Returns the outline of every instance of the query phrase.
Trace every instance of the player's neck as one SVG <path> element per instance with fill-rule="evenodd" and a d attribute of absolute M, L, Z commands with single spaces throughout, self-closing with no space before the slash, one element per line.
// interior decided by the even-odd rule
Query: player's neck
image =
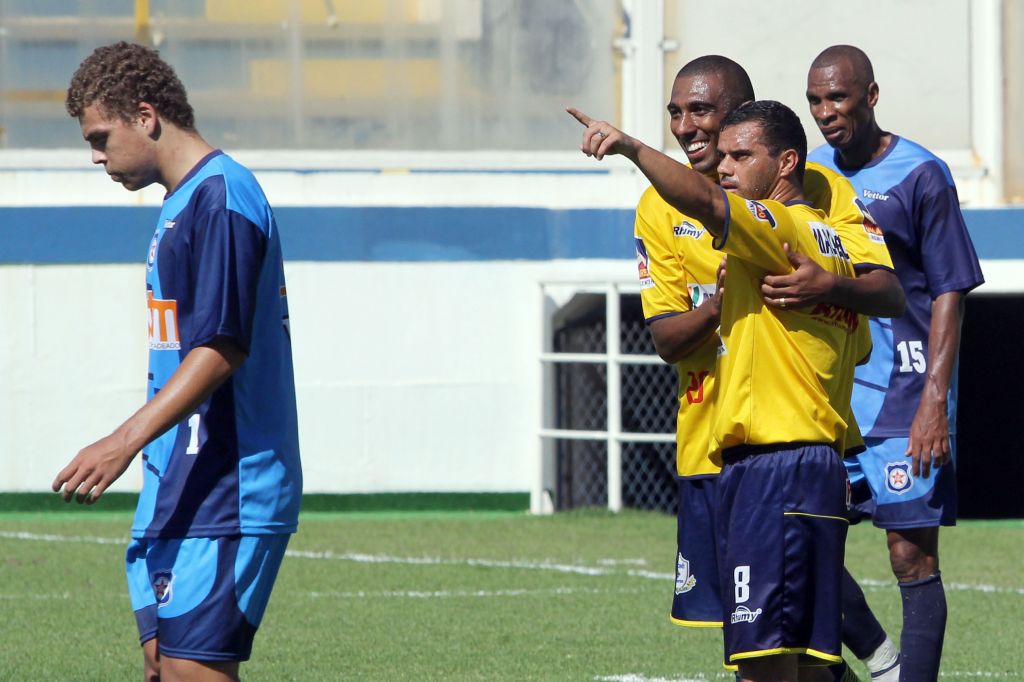
<path fill-rule="evenodd" d="M 165 126 L 163 133 L 165 137 L 162 141 L 159 161 L 160 171 L 160 178 L 159 182 L 169 195 L 175 190 L 187 174 L 208 154 L 215 150 L 197 132 L 184 130 L 171 126 Z"/>
<path fill-rule="evenodd" d="M 853 143 L 849 147 L 839 150 L 839 156 L 842 167 L 849 169 L 855 169 L 863 167 L 884 153 L 891 141 L 891 133 L 884 131 L 872 120 L 871 125 L 862 135 L 856 137 Z"/>

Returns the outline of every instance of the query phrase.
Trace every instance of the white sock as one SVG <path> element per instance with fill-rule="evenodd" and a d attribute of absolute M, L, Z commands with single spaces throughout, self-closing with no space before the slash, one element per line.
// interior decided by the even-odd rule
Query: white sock
<path fill-rule="evenodd" d="M 894 643 L 887 635 L 884 641 L 871 655 L 862 660 L 870 672 L 874 673 L 886 670 L 896 664 L 899 659 L 899 652 Z"/>

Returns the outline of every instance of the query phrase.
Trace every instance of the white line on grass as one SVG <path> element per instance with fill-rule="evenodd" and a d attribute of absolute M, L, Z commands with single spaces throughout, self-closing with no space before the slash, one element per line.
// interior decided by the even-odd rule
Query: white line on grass
<path fill-rule="evenodd" d="M 706 682 L 712 679 L 734 679 L 733 673 L 721 672 L 709 675 L 704 673 L 684 673 L 682 677 L 648 677 L 642 674 L 633 673 L 605 676 L 596 676 L 592 678 L 597 682 Z M 1001 680 L 1022 678 L 1019 673 L 1003 672 L 944 671 L 939 673 L 939 677 L 950 678 L 997 679 Z"/>
<path fill-rule="evenodd" d="M 417 598 L 422 599 L 467 597 L 474 598 L 484 598 L 518 596 L 545 595 L 596 594 L 635 594 L 643 591 L 635 589 L 622 589 L 610 590 L 586 588 L 557 587 L 559 588 L 541 589 L 479 590 L 405 591 L 362 591 L 340 592 L 308 592 L 307 596 L 315 598 L 346 598 L 351 599 L 374 598 Z"/>
<path fill-rule="evenodd" d="M 624 576 L 655 580 L 672 580 L 675 576 L 671 573 L 632 569 L 623 570 L 610 567 L 598 567 L 529 560 L 503 560 L 468 558 L 464 559 L 445 559 L 438 557 L 403 557 L 390 555 L 347 552 L 338 553 L 331 551 L 288 550 L 286 554 L 292 557 L 317 560 L 333 560 L 372 564 L 429 565 L 468 566 L 491 568 L 505 568 L 548 571 L 587 576 Z M 32 541 L 55 542 L 82 542 L 107 545 L 127 545 L 128 539 L 82 536 L 71 536 L 13 531 L 0 531 L 0 538 Z M 999 594 L 1024 595 L 1024 588 L 1004 587 L 987 584 L 977 584 L 953 582 L 944 584 L 947 590 Z M 858 582 L 867 589 L 887 589 L 896 587 L 896 582 L 871 579 L 862 579 Z M 598 563 L 615 561 L 602 559 Z"/>

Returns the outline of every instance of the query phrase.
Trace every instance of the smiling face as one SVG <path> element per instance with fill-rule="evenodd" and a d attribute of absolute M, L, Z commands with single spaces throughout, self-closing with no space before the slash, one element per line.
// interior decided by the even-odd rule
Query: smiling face
<path fill-rule="evenodd" d="M 140 105 L 139 115 L 129 122 L 115 116 L 109 118 L 99 105 L 93 104 L 84 108 L 79 120 L 83 137 L 92 149 L 92 163 L 103 165 L 109 176 L 133 192 L 158 180 L 157 158 L 152 132 L 156 123 L 154 111 L 146 105 Z"/>
<path fill-rule="evenodd" d="M 877 83 L 871 82 L 866 84 L 849 60 L 841 59 L 833 64 L 811 69 L 808 74 L 806 95 L 812 115 L 820 131 L 829 145 L 842 151 L 855 147 L 865 132 L 872 128 L 874 116 L 873 109 L 878 97 Z"/>
<path fill-rule="evenodd" d="M 680 77 L 675 80 L 668 106 L 671 131 L 686 154 L 693 170 L 705 174 L 713 174 L 719 162 L 718 143 L 721 122 L 729 112 L 730 102 L 723 77 L 719 73 L 709 72 Z"/>
<path fill-rule="evenodd" d="M 719 139 L 719 152 L 721 160 L 718 166 L 719 183 L 723 189 L 748 199 L 760 200 L 769 198 L 779 178 L 780 166 L 780 158 L 772 156 L 768 148 L 760 141 L 762 130 L 760 123 L 749 121 L 728 126 L 721 131 Z"/>

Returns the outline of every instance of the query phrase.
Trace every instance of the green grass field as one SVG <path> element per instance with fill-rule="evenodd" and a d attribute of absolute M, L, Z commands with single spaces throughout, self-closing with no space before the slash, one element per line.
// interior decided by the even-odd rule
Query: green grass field
<path fill-rule="evenodd" d="M 291 544 L 250 660 L 242 669 L 243 679 L 260 680 L 596 680 L 636 682 L 730 679 L 719 666 L 720 635 L 717 630 L 688 630 L 670 624 L 668 614 L 674 565 L 674 518 L 654 513 L 589 511 L 539 518 L 517 513 L 307 513 Z M 0 680 L 134 680 L 140 678 L 141 660 L 122 570 L 129 512 L 0 512 Z M 942 678 L 1019 679 L 1024 608 L 1024 522 L 968 522 L 942 532 L 942 561 L 950 611 Z M 851 529 L 847 564 L 862 583 L 876 613 L 895 639 L 900 625 L 899 593 L 889 574 L 882 532 L 864 525 Z"/>

